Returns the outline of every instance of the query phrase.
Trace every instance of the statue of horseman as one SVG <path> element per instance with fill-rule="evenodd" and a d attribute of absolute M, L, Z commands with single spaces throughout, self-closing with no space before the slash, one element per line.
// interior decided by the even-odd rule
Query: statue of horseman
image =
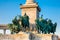
<path fill-rule="evenodd" d="M 39 34 L 39 30 L 40 31 L 45 34 L 46 34 L 49 33 L 47 34 L 53 33 L 53 35 L 56 31 L 57 23 L 54 23 L 54 25 L 50 19 L 49 20 L 45 19 L 44 20 L 42 15 L 39 19 L 36 19 L 35 23 L 36 21 L 36 28 Z"/>
<path fill-rule="evenodd" d="M 26 28 L 29 28 L 29 15 L 28 17 L 26 13 L 25 12 L 24 16 L 20 17 L 19 19 L 21 23 L 21 25 L 26 31 Z"/>

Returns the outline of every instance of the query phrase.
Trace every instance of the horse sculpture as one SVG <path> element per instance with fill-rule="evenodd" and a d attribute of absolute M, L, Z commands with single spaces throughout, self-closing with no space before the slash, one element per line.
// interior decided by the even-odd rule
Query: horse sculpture
<path fill-rule="evenodd" d="M 12 24 L 8 24 L 8 26 L 11 32 L 11 34 L 18 33 L 20 31 L 20 27 L 21 27 L 17 18 L 17 16 L 12 20 Z"/>
<path fill-rule="evenodd" d="M 29 18 L 26 14 L 25 12 L 25 15 L 21 17 L 20 16 L 20 21 L 22 26 L 24 29 L 29 28 Z"/>
<path fill-rule="evenodd" d="M 56 29 L 57 23 L 53 24 L 51 20 L 50 19 L 48 20 L 44 19 L 41 17 L 40 19 L 36 19 L 35 23 L 36 21 L 36 27 L 38 31 L 39 34 L 39 29 L 42 33 L 46 34 L 49 33 L 47 34 L 53 33 L 53 35 L 56 31 Z"/>
<path fill-rule="evenodd" d="M 29 17 L 26 15 L 26 12 L 24 16 L 17 16 L 12 20 L 12 24 L 8 24 L 8 26 L 10 28 L 11 31 L 11 34 L 18 33 L 19 31 L 23 31 L 21 30 L 22 29 L 21 27 L 23 27 L 25 30 L 24 31 L 26 30 L 26 28 L 29 28 Z M 20 24 L 21 21 L 21 24 Z M 18 17 L 19 17 L 19 18 Z M 18 18 L 18 19 L 17 18 Z"/>

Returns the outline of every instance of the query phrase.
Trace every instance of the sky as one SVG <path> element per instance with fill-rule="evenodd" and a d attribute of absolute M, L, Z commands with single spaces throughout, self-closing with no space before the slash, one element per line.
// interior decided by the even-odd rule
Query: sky
<path fill-rule="evenodd" d="M 57 26 L 56 33 L 58 36 L 60 33 L 60 0 L 36 0 L 34 1 L 38 2 L 39 7 L 41 8 L 41 12 L 39 12 L 41 16 L 42 14 L 44 18 L 46 18 L 51 19 L 53 23 L 57 22 Z M 21 14 L 20 4 L 23 4 L 27 1 L 25 0 L 0 0 L 0 24 L 6 24 L 11 23 L 13 18 L 18 15 L 22 15 Z"/>

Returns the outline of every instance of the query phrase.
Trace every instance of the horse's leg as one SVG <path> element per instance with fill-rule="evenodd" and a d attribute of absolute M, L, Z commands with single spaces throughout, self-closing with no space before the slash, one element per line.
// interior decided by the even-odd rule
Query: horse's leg
<path fill-rule="evenodd" d="M 23 24 L 23 31 L 25 31 L 25 26 Z"/>
<path fill-rule="evenodd" d="M 12 30 L 11 33 L 12 34 L 13 34 Z"/>

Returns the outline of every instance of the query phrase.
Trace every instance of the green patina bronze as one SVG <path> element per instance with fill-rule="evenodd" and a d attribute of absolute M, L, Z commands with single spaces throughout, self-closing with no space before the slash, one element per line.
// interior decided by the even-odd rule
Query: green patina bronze
<path fill-rule="evenodd" d="M 56 29 L 57 23 L 54 23 L 54 25 L 50 19 L 49 20 L 47 19 L 43 19 L 43 16 L 39 17 L 41 18 L 36 19 L 35 23 L 36 21 L 36 28 L 38 31 L 39 34 L 39 31 L 45 34 L 46 34 L 49 33 L 47 34 L 53 33 L 53 35 L 56 31 Z"/>
<path fill-rule="evenodd" d="M 29 29 L 29 18 L 26 14 L 25 12 L 25 14 L 22 18 L 21 22 L 22 24 L 21 23 L 22 27 L 26 28 L 27 26 Z"/>
<path fill-rule="evenodd" d="M 20 31 L 20 27 L 21 27 L 17 18 L 17 16 L 12 20 L 12 24 L 8 24 L 8 26 L 11 32 L 11 34 L 18 33 Z"/>
<path fill-rule="evenodd" d="M 11 34 L 17 33 L 23 30 L 23 28 L 26 29 L 27 26 L 29 29 L 29 18 L 26 14 L 26 12 L 24 16 L 17 16 L 13 19 L 11 24 L 8 24 L 8 26 L 11 32 Z M 21 25 L 20 23 L 21 21 Z M 25 31 L 26 30 L 24 30 L 24 31 Z"/>
<path fill-rule="evenodd" d="M 20 20 L 21 24 L 20 24 L 22 28 L 21 27 L 22 31 L 26 31 L 26 28 L 28 28 L 29 29 L 29 16 L 26 15 L 26 12 L 25 15 L 21 17 L 19 17 L 19 20 Z M 25 30 L 24 30 L 25 29 Z"/>
<path fill-rule="evenodd" d="M 26 28 L 29 28 L 29 16 L 26 15 L 26 12 L 24 16 L 17 16 L 13 19 L 11 24 L 8 24 L 9 29 L 11 30 L 11 34 L 17 33 L 23 30 L 24 32 L 26 30 Z M 35 20 L 36 24 L 36 28 L 39 34 L 40 32 L 44 34 L 45 34 L 49 33 L 47 34 L 53 33 L 53 35 L 56 31 L 57 23 L 54 23 L 54 25 L 50 19 L 49 20 L 47 19 L 43 19 L 43 14 L 41 17 Z M 20 23 L 21 23 L 21 24 L 20 25 Z M 25 30 L 24 30 L 24 29 L 25 29 Z"/>

